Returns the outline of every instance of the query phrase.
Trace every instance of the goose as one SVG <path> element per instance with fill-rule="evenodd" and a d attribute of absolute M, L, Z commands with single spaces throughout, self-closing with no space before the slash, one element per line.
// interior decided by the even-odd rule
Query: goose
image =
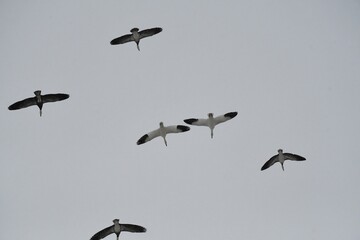
<path fill-rule="evenodd" d="M 289 153 L 283 153 L 283 151 L 284 150 L 280 149 L 278 150 L 278 154 L 272 157 L 262 166 L 261 171 L 262 171 L 268 168 L 277 162 L 280 162 L 283 170 L 284 172 L 284 167 L 283 165 L 285 160 L 302 161 L 307 160 L 303 157 L 295 154 Z"/>
<path fill-rule="evenodd" d="M 180 125 L 164 126 L 163 122 L 161 122 L 159 123 L 160 127 L 159 128 L 144 135 L 137 141 L 137 145 L 140 145 L 152 140 L 153 139 L 160 136 L 164 139 L 165 144 L 167 147 L 166 135 L 170 133 L 178 133 L 185 132 L 190 130 L 190 127 L 182 125 Z"/>
<path fill-rule="evenodd" d="M 134 28 L 130 30 L 131 34 L 124 35 L 120 37 L 114 39 L 109 43 L 112 45 L 116 45 L 126 43 L 131 41 L 135 41 L 137 45 L 137 48 L 140 52 L 139 43 L 142 38 L 148 37 L 159 33 L 163 30 L 161 29 L 163 28 L 157 27 L 154 28 L 146 29 L 141 31 L 140 32 L 138 28 Z"/>
<path fill-rule="evenodd" d="M 119 239 L 119 236 L 122 231 L 135 232 L 146 232 L 146 228 L 143 227 L 138 225 L 128 224 L 123 224 L 119 223 L 119 219 L 114 219 L 113 222 L 114 224 L 98 232 L 94 235 L 92 236 L 90 240 L 99 240 L 104 238 L 109 235 L 113 233 L 115 233 L 117 237 L 117 240 Z"/>
<path fill-rule="evenodd" d="M 28 107 L 33 105 L 37 105 L 39 107 L 40 111 L 40 116 L 42 116 L 42 108 L 44 103 L 60 101 L 67 99 L 70 96 L 67 94 L 59 93 L 55 94 L 51 94 L 41 95 L 41 90 L 37 90 L 34 92 L 35 96 L 36 97 L 31 97 L 17 102 L 13 104 L 8 107 L 9 110 L 16 110 Z"/>
<path fill-rule="evenodd" d="M 230 112 L 223 115 L 218 116 L 214 118 L 213 113 L 208 113 L 208 119 L 199 119 L 195 118 L 185 119 L 184 122 L 191 125 L 202 126 L 206 126 L 210 128 L 211 132 L 211 138 L 213 138 L 213 131 L 216 125 L 217 125 L 224 122 L 229 120 L 237 116 L 237 112 Z"/>

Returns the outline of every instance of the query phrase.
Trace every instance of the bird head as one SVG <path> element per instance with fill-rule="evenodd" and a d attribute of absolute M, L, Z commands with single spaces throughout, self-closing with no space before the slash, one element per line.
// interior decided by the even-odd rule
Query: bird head
<path fill-rule="evenodd" d="M 34 91 L 34 93 L 36 96 L 41 95 L 41 90 L 38 90 Z"/>
<path fill-rule="evenodd" d="M 161 122 L 159 123 L 160 127 L 164 127 L 164 126 L 163 122 Z"/>
<path fill-rule="evenodd" d="M 284 151 L 282 149 L 278 149 L 278 153 L 282 153 Z"/>
<path fill-rule="evenodd" d="M 208 113 L 208 117 L 211 118 L 213 117 L 213 113 Z"/>
<path fill-rule="evenodd" d="M 138 32 L 140 30 L 138 28 L 134 28 L 129 31 L 133 33 L 134 32 Z"/>
<path fill-rule="evenodd" d="M 118 220 L 120 219 L 114 219 L 113 222 L 114 224 L 120 221 Z"/>

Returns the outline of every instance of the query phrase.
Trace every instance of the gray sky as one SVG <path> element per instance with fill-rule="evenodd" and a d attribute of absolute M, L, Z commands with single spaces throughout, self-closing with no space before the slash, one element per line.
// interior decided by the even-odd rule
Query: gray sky
<path fill-rule="evenodd" d="M 0 58 L 1 147 L 0 170 L 0 239 L 89 239 L 96 232 L 112 224 L 113 218 L 119 218 L 121 222 L 139 224 L 149 229 L 145 234 L 122 233 L 122 240 L 250 240 L 359 239 L 360 195 L 360 158 L 359 136 L 360 132 L 360 1 L 160 1 L 21 1 L 3 0 L 0 4 L 0 27 L 1 31 Z M 160 137 L 140 146 L 135 145 L 138 138 L 157 127 L 161 120 L 167 125 L 183 124 L 183 119 L 195 117 L 205 118 L 208 112 L 219 115 L 238 110 L 238 117 L 215 128 L 213 140 L 208 128 L 193 126 L 188 133 L 167 136 L 168 148 Z M 37 106 L 11 112 L 6 108 L 16 101 L 32 96 L 37 88 L 46 93 L 68 92 L 71 98 L 60 103 L 46 104 L 40 119 Z M 136 48 L 135 42 L 112 47 L 109 43 L 112 39 L 128 33 L 133 26 L 139 28 L 162 27 L 164 32 L 140 42 L 141 53 Z M 261 167 L 279 148 L 307 157 L 305 162 L 285 162 L 285 172 L 278 163 L 262 173 Z"/>

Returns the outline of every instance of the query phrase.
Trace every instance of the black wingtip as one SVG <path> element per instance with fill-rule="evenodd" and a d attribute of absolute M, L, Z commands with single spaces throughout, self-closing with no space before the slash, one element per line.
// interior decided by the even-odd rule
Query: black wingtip
<path fill-rule="evenodd" d="M 199 120 L 198 119 L 192 118 L 190 119 L 185 119 L 184 122 L 191 125 L 195 122 Z"/>
<path fill-rule="evenodd" d="M 183 132 L 189 131 L 190 129 L 190 127 L 182 125 L 177 125 L 177 129 L 181 130 Z"/>
<path fill-rule="evenodd" d="M 69 94 L 59 94 L 59 99 L 62 100 L 68 99 L 70 96 Z"/>
<path fill-rule="evenodd" d="M 265 170 L 269 168 L 270 167 L 266 165 L 268 164 L 266 164 L 262 166 L 261 171 Z"/>
<path fill-rule="evenodd" d="M 147 138 L 148 138 L 148 134 L 146 134 L 140 138 L 137 142 L 137 145 L 140 145 L 145 143 Z"/>
<path fill-rule="evenodd" d="M 236 117 L 238 113 L 236 112 L 231 112 L 227 113 L 223 116 L 230 118 L 231 119 L 235 117 L 235 115 Z"/>

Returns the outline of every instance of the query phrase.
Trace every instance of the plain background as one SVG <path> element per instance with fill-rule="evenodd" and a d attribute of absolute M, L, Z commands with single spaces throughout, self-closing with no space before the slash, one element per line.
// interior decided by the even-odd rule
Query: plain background
<path fill-rule="evenodd" d="M 0 82 L 1 149 L 0 168 L 0 239 L 88 239 L 99 230 L 111 225 L 114 218 L 119 218 L 120 222 L 138 224 L 148 228 L 145 234 L 121 233 L 122 240 L 206 240 L 271 239 L 282 240 L 327 239 L 360 239 L 359 223 L 360 211 L 360 148 L 359 143 L 360 123 L 360 1 L 164 1 L 101 1 L 97 0 L 77 1 L 22 1 L 2 0 L 0 4 Z M 185 118 L 205 118 L 210 111 L 216 115 L 238 110 L 238 117 L 216 127 L 211 140 L 209 128 L 193 126 L 187 133 L 167 135 L 168 148 L 159 137 L 139 147 L 135 142 L 144 134 L 157 128 L 161 120 L 165 125 L 182 124 Z M 70 98 L 62 102 L 45 104 L 41 118 L 37 106 L 11 112 L 6 109 L 10 104 L 31 96 L 39 88 L 44 94 L 61 92 L 70 94 Z M 164 32 L 140 42 L 140 53 L 133 42 L 117 46 L 109 45 L 112 39 L 128 33 L 133 26 L 141 29 L 161 26 Z M 307 157 L 305 162 L 285 162 L 285 172 L 278 163 L 265 171 L 260 171 L 261 167 L 279 148 Z M 114 234 L 106 239 L 116 239 Z"/>

